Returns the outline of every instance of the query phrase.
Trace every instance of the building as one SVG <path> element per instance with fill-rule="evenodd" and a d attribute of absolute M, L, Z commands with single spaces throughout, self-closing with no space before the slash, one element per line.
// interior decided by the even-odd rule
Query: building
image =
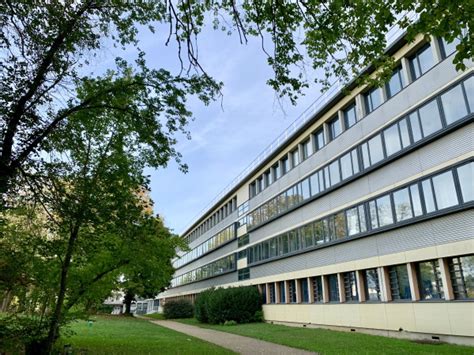
<path fill-rule="evenodd" d="M 267 321 L 369 332 L 402 337 L 433 339 L 461 343 L 474 344 L 474 167 L 473 148 L 474 74 L 472 61 L 464 72 L 456 71 L 451 61 L 456 46 L 436 37 L 427 42 L 421 36 L 411 44 L 400 37 L 386 50 L 398 63 L 389 82 L 382 88 L 361 87 L 352 82 L 345 90 L 334 92 L 326 102 L 315 107 L 311 116 L 257 163 L 182 234 L 192 249 L 173 262 L 176 270 L 171 287 L 157 297 L 163 302 L 178 297 L 193 298 L 200 292 L 212 286 L 221 287 L 256 284 L 262 293 L 264 314 Z"/>

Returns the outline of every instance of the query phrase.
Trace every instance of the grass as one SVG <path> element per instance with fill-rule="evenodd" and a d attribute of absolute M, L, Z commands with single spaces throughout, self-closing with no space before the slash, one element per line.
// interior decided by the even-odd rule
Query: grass
<path fill-rule="evenodd" d="M 187 324 L 255 338 L 292 347 L 313 351 L 322 354 L 420 354 L 447 354 L 451 355 L 460 354 L 474 354 L 474 347 L 469 347 L 442 343 L 434 344 L 427 344 L 417 343 L 412 341 L 371 335 L 313 328 L 293 327 L 263 323 L 256 323 L 228 326 L 203 324 L 194 319 L 177 320 Z"/>
<path fill-rule="evenodd" d="M 70 328 L 75 335 L 61 338 L 60 344 L 61 348 L 66 344 L 71 344 L 74 354 L 190 354 L 233 354 L 233 352 L 213 344 L 201 340 L 151 323 L 146 320 L 131 317 L 111 316 L 97 316 L 92 324 L 85 321 L 80 321 L 72 324 Z"/>
<path fill-rule="evenodd" d="M 157 313 L 153 313 L 155 314 L 150 314 L 144 315 L 145 317 L 157 320 L 164 320 L 166 319 L 163 314 Z"/>

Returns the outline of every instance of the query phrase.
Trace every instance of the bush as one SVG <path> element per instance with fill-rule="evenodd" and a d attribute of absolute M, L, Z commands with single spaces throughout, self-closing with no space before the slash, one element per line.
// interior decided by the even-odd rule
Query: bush
<path fill-rule="evenodd" d="M 261 297 L 256 287 L 250 286 L 245 287 L 228 288 L 210 289 L 200 294 L 196 301 L 196 318 L 201 322 L 215 324 L 225 323 L 227 321 L 234 321 L 238 323 L 246 323 L 256 321 L 256 316 L 259 318 L 258 312 L 262 310 L 261 303 Z"/>
<path fill-rule="evenodd" d="M 209 322 L 208 317 L 208 311 L 207 311 L 209 303 L 211 296 L 215 291 L 214 287 L 204 291 L 200 293 L 197 297 L 195 301 L 194 307 L 194 311 L 195 317 L 199 322 L 203 323 L 207 323 Z"/>
<path fill-rule="evenodd" d="M 191 318 L 193 317 L 193 306 L 189 300 L 183 299 L 176 300 L 171 300 L 166 302 L 163 307 L 164 315 L 165 319 Z"/>

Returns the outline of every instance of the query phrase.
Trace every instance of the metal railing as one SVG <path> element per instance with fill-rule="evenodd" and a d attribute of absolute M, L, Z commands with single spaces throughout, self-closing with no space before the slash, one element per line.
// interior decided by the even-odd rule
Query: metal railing
<path fill-rule="evenodd" d="M 307 108 L 273 141 L 235 178 L 214 198 L 197 214 L 191 220 L 180 233 L 180 235 L 189 229 L 196 220 L 210 210 L 213 205 L 215 204 L 242 181 L 255 169 L 280 147 L 300 128 L 311 119 L 332 99 L 342 90 L 344 86 L 340 80 L 335 80 L 328 89 L 323 93 Z M 395 42 L 406 33 L 398 25 L 394 25 L 387 31 L 386 38 L 388 46 Z M 418 15 L 415 13 L 405 13 L 410 21 L 415 21 Z"/>

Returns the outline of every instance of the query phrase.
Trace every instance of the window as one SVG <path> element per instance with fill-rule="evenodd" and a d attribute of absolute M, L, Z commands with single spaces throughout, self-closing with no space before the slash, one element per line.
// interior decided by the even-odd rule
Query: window
<path fill-rule="evenodd" d="M 356 275 L 355 271 L 351 271 L 353 272 L 347 272 L 343 274 L 344 280 L 344 284 L 345 298 L 346 302 L 351 302 L 358 301 L 359 299 L 357 285 Z"/>
<path fill-rule="evenodd" d="M 474 76 L 471 76 L 471 77 L 467 79 L 464 81 L 464 85 L 470 109 L 470 112 L 474 112 Z"/>
<path fill-rule="evenodd" d="M 278 180 L 281 176 L 281 170 L 278 162 L 277 164 L 273 165 L 272 170 L 273 170 L 273 174 L 275 181 Z"/>
<path fill-rule="evenodd" d="M 253 182 L 249 185 L 249 191 L 250 197 L 254 197 L 256 194 L 256 184 L 257 183 Z"/>
<path fill-rule="evenodd" d="M 418 111 L 421 125 L 424 138 L 438 131 L 442 128 L 441 119 L 436 99 L 432 101 L 425 105 L 421 107 Z"/>
<path fill-rule="evenodd" d="M 280 303 L 285 303 L 286 301 L 285 283 L 284 281 L 280 281 L 282 282 L 278 282 L 280 299 Z"/>
<path fill-rule="evenodd" d="M 448 260 L 450 276 L 452 283 L 455 299 L 474 299 L 474 255 L 467 255 L 469 256 L 455 257 Z"/>
<path fill-rule="evenodd" d="M 302 159 L 304 160 L 308 158 L 309 156 L 313 154 L 313 151 L 310 138 L 305 141 L 301 144 L 302 148 Z"/>
<path fill-rule="evenodd" d="M 381 301 L 381 293 L 379 280 L 378 273 L 377 269 L 373 268 L 375 269 L 370 269 L 363 271 L 364 282 L 366 298 L 366 301 Z"/>
<path fill-rule="evenodd" d="M 342 133 L 342 130 L 341 123 L 338 116 L 337 115 L 326 124 L 328 124 L 329 134 L 329 138 L 331 141 L 333 140 Z"/>
<path fill-rule="evenodd" d="M 355 149 L 340 158 L 341 170 L 342 176 L 341 176 L 343 181 L 344 180 L 359 172 L 359 166 L 357 154 L 357 149 Z"/>
<path fill-rule="evenodd" d="M 447 172 L 437 175 L 432 178 L 422 181 L 423 192 L 425 201 L 426 211 L 429 213 L 441 209 L 453 206 L 458 204 L 458 200 L 454 183 L 453 176 L 451 171 L 447 171 Z"/>
<path fill-rule="evenodd" d="M 390 98 L 402 90 L 404 86 L 404 82 L 402 69 L 401 65 L 394 70 L 394 71 L 390 79 L 386 84 L 386 88 L 387 98 Z"/>
<path fill-rule="evenodd" d="M 314 298 L 314 302 L 317 303 L 322 303 L 323 301 L 323 296 L 322 277 L 320 276 L 316 276 L 311 279 L 312 281 L 313 292 Z"/>
<path fill-rule="evenodd" d="M 393 193 L 395 211 L 396 219 L 397 221 L 401 221 L 412 218 L 413 214 L 411 204 L 409 190 L 408 188 L 404 188 Z"/>
<path fill-rule="evenodd" d="M 269 299 L 269 303 L 274 304 L 276 302 L 275 295 L 275 285 L 274 283 L 270 283 L 269 285 L 268 283 Z"/>
<path fill-rule="evenodd" d="M 322 170 L 319 170 L 319 171 L 310 176 L 311 193 L 313 197 L 314 196 L 318 194 L 322 191 L 324 190 L 324 183 L 323 174 Z"/>
<path fill-rule="evenodd" d="M 352 104 L 345 109 L 344 109 L 343 113 L 344 119 L 345 129 L 347 129 L 353 126 L 357 121 L 356 106 L 355 104 Z"/>
<path fill-rule="evenodd" d="M 370 201 L 369 204 L 371 223 L 372 228 L 374 229 L 388 225 L 393 223 L 393 217 L 390 199 L 390 195 L 386 195 L 375 200 Z"/>
<path fill-rule="evenodd" d="M 299 152 L 298 148 L 297 148 L 290 153 L 292 161 L 292 166 L 293 168 L 297 166 L 300 162 L 299 156 Z"/>
<path fill-rule="evenodd" d="M 446 121 L 448 125 L 464 117 L 468 114 L 468 109 L 465 102 L 464 98 L 464 94 L 461 85 L 458 85 L 441 95 L 441 101 Z"/>
<path fill-rule="evenodd" d="M 325 138 L 324 131 L 322 128 L 320 129 L 314 133 L 315 141 L 315 146 L 316 150 L 320 150 L 325 144 Z"/>
<path fill-rule="evenodd" d="M 298 185 L 298 190 L 300 195 L 302 198 L 302 200 L 305 200 L 309 198 L 310 196 L 310 179 L 308 178 L 304 180 Z"/>
<path fill-rule="evenodd" d="M 289 160 L 287 156 L 286 156 L 281 159 L 282 173 L 282 175 L 286 174 L 290 169 Z"/>
<path fill-rule="evenodd" d="M 417 79 L 425 73 L 432 67 L 434 66 L 434 59 L 432 53 L 431 46 L 428 44 L 426 44 L 413 55 L 409 60 L 410 68 L 413 81 Z"/>
<path fill-rule="evenodd" d="M 267 302 L 267 293 L 266 284 L 260 285 L 261 287 L 262 295 L 261 293 L 262 299 L 262 304 L 266 304 Z"/>
<path fill-rule="evenodd" d="M 330 178 L 331 186 L 333 186 L 339 183 L 341 179 L 340 179 L 339 160 L 336 160 L 330 164 L 329 167 Z"/>
<path fill-rule="evenodd" d="M 241 247 L 245 245 L 249 244 L 249 234 L 247 234 L 243 236 L 238 238 L 238 247 Z"/>
<path fill-rule="evenodd" d="M 316 221 L 314 224 L 315 243 L 318 245 L 322 244 L 328 241 L 328 232 L 327 219 L 322 219 L 324 220 Z"/>
<path fill-rule="evenodd" d="M 444 299 L 443 291 L 443 287 L 441 278 L 440 273 L 438 260 L 431 260 L 433 261 L 421 262 L 417 264 L 418 281 L 420 292 L 420 296 L 421 300 L 440 299 Z"/>
<path fill-rule="evenodd" d="M 338 214 L 332 215 L 328 218 L 329 222 L 329 228 L 330 240 L 336 240 L 344 238 L 346 236 L 344 212 L 339 212 Z"/>
<path fill-rule="evenodd" d="M 363 204 L 358 206 L 350 209 L 346 211 L 346 215 L 348 231 L 348 235 L 350 236 L 361 233 L 366 231 L 366 225 L 365 210 Z"/>
<path fill-rule="evenodd" d="M 378 88 L 373 88 L 364 94 L 364 99 L 365 105 L 366 115 L 370 113 L 378 107 L 382 102 L 380 89 Z"/>
<path fill-rule="evenodd" d="M 273 182 L 273 177 L 272 172 L 273 171 L 269 170 L 264 173 L 265 179 L 265 185 L 266 187 L 270 186 Z"/>
<path fill-rule="evenodd" d="M 474 163 L 470 162 L 457 168 L 457 172 L 459 180 L 462 196 L 464 203 L 474 200 Z"/>
<path fill-rule="evenodd" d="M 455 38 L 453 41 L 448 43 L 444 38 L 439 38 L 439 41 L 440 47 L 442 51 L 443 58 L 445 58 L 449 56 L 455 52 L 456 50 L 456 46 L 460 43 L 460 39 L 459 38 Z"/>
<path fill-rule="evenodd" d="M 389 267 L 389 271 L 390 285 L 392 300 L 411 300 L 411 294 L 407 266 L 405 265 L 398 265 Z"/>
<path fill-rule="evenodd" d="M 387 156 L 390 156 L 394 154 L 402 149 L 402 145 L 401 142 L 398 128 L 398 124 L 395 124 L 384 130 L 384 134 L 385 146 L 387 154 Z"/>
<path fill-rule="evenodd" d="M 292 280 L 288 281 L 288 287 L 289 297 L 290 303 L 297 303 L 296 284 L 296 280 Z"/>
<path fill-rule="evenodd" d="M 304 248 L 308 248 L 314 245 L 313 232 L 313 224 L 309 224 L 301 228 L 301 233 L 303 246 Z"/>
<path fill-rule="evenodd" d="M 329 301 L 332 302 L 338 302 L 340 301 L 339 292 L 339 286 L 337 274 L 331 274 L 333 275 L 328 275 L 327 279 L 328 283 L 329 293 Z"/>
<path fill-rule="evenodd" d="M 301 287 L 301 299 L 302 303 L 309 303 L 309 296 L 308 279 L 306 278 L 304 278 L 299 280 Z"/>
<path fill-rule="evenodd" d="M 384 159 L 384 153 L 382 143 L 382 139 L 380 133 L 378 135 L 372 138 L 367 142 L 362 145 L 362 152 L 364 167 L 367 168 L 371 166 Z"/>
<path fill-rule="evenodd" d="M 238 272 L 238 280 L 245 280 L 250 279 L 250 268 L 245 268 L 243 269 L 239 269 Z"/>

